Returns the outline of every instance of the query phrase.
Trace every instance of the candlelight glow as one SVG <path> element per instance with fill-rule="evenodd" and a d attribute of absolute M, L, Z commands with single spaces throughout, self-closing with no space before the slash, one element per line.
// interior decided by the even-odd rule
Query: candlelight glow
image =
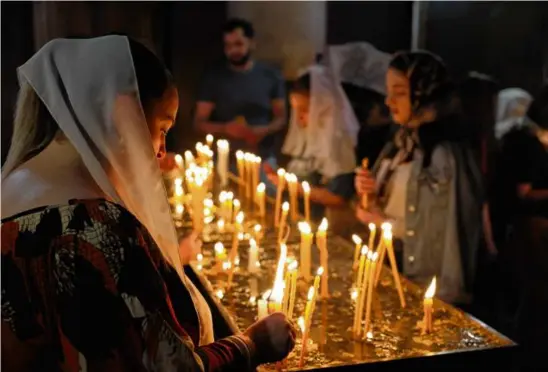
<path fill-rule="evenodd" d="M 217 222 L 217 226 L 220 231 L 224 230 L 225 224 L 225 223 L 224 219 L 219 219 Z"/>
<path fill-rule="evenodd" d="M 381 225 L 381 229 L 387 231 L 392 231 L 392 225 L 390 223 L 386 222 L 385 222 Z"/>
<path fill-rule="evenodd" d="M 358 236 L 354 234 L 353 236 L 352 234 L 352 241 L 357 245 L 361 245 L 362 241 L 362 239 Z"/>
<path fill-rule="evenodd" d="M 214 246 L 214 248 L 216 255 L 220 255 L 224 253 L 225 249 L 223 243 L 221 242 L 217 242 Z"/>
<path fill-rule="evenodd" d="M 261 267 L 261 265 L 259 261 L 256 262 L 256 267 L 259 268 Z"/>
<path fill-rule="evenodd" d="M 184 157 L 187 163 L 194 162 L 194 157 L 191 151 L 187 150 L 184 154 Z"/>
<path fill-rule="evenodd" d="M 218 290 L 217 290 L 215 294 L 216 294 L 217 298 L 222 299 L 224 296 L 224 292 L 220 289 Z"/>
<path fill-rule="evenodd" d="M 184 211 L 184 206 L 181 204 L 177 204 L 175 210 L 176 208 L 176 212 L 178 215 L 182 215 Z"/>
<path fill-rule="evenodd" d="M 257 233 L 261 232 L 262 228 L 263 227 L 259 224 L 256 224 L 254 227 L 254 231 Z"/>
<path fill-rule="evenodd" d="M 179 177 L 174 180 L 174 184 L 177 188 L 177 186 L 181 187 L 183 183 L 183 179 Z"/>
<path fill-rule="evenodd" d="M 250 153 L 245 153 L 244 155 L 244 159 L 249 162 L 253 162 L 254 158 L 254 155 Z"/>
<path fill-rule="evenodd" d="M 300 328 L 302 333 L 306 332 L 305 331 L 305 321 L 303 316 L 302 316 L 298 318 L 298 322 L 297 322 Z"/>
<path fill-rule="evenodd" d="M 391 240 L 392 238 L 392 231 L 387 229 L 383 231 L 383 235 L 384 239 Z"/>
<path fill-rule="evenodd" d="M 261 183 L 258 184 L 257 188 L 257 192 L 260 193 L 264 193 L 265 191 L 265 184 L 261 182 Z"/>
<path fill-rule="evenodd" d="M 176 185 L 175 190 L 175 195 L 178 197 L 180 197 L 184 195 L 184 190 L 182 186 L 183 185 Z"/>
<path fill-rule="evenodd" d="M 307 181 L 303 181 L 302 184 L 302 186 L 304 193 L 310 193 L 310 186 L 308 182 Z"/>
<path fill-rule="evenodd" d="M 262 299 L 266 301 L 268 300 L 271 295 L 272 291 L 270 288 L 269 290 L 268 290 L 262 295 Z"/>
<path fill-rule="evenodd" d="M 213 135 L 209 134 L 207 134 L 206 137 L 206 141 L 208 144 L 213 143 L 214 139 Z"/>
<path fill-rule="evenodd" d="M 317 275 L 319 276 L 323 275 L 324 271 L 324 268 L 323 267 L 319 267 L 317 271 Z"/>
<path fill-rule="evenodd" d="M 376 225 L 372 223 L 369 223 L 368 227 L 371 232 L 376 230 Z"/>
<path fill-rule="evenodd" d="M 225 191 L 221 191 L 219 194 L 219 201 L 220 203 L 224 203 L 227 199 L 227 192 Z"/>
<path fill-rule="evenodd" d="M 180 154 L 176 154 L 175 157 L 175 161 L 178 166 L 181 166 L 183 162 L 183 158 Z"/>
<path fill-rule="evenodd" d="M 327 218 L 323 218 L 319 227 L 318 228 L 319 231 L 321 231 L 325 232 L 327 230 L 328 226 L 328 222 Z"/>
<path fill-rule="evenodd" d="M 233 192 L 227 192 L 226 196 L 227 198 L 227 200 L 231 200 L 235 197 L 234 196 Z"/>
<path fill-rule="evenodd" d="M 204 145 L 200 142 L 197 142 L 195 146 L 197 152 L 200 152 L 202 149 Z"/>
<path fill-rule="evenodd" d="M 299 231 L 303 234 L 311 234 L 311 229 L 310 225 L 306 222 L 300 222 L 298 225 Z"/>
<path fill-rule="evenodd" d="M 198 255 L 197 253 L 197 260 L 198 262 L 202 262 L 203 260 L 203 256 L 200 252 Z"/>
<path fill-rule="evenodd" d="M 226 140 L 218 140 L 217 143 L 218 149 L 224 149 L 228 150 L 229 148 L 229 142 Z"/>
<path fill-rule="evenodd" d="M 242 232 L 238 233 L 238 240 L 242 241 L 246 238 L 245 237 L 244 233 L 240 233 Z"/>
<path fill-rule="evenodd" d="M 241 211 L 237 214 L 236 218 L 236 222 L 239 224 L 242 224 L 244 220 L 244 215 L 243 211 Z"/>
<path fill-rule="evenodd" d="M 277 170 L 277 173 L 278 177 L 284 177 L 286 173 L 285 169 L 281 168 Z"/>
<path fill-rule="evenodd" d="M 287 248 L 286 244 L 280 244 L 280 257 L 278 262 L 274 284 L 272 291 L 271 298 L 274 301 L 280 303 L 283 301 L 284 289 L 284 269 L 286 261 L 287 255 Z"/>
<path fill-rule="evenodd" d="M 240 150 L 236 151 L 236 155 L 235 153 L 237 159 L 239 160 L 243 160 L 244 158 L 244 153 Z"/>
<path fill-rule="evenodd" d="M 296 271 L 298 267 L 298 261 L 292 261 L 288 266 L 288 270 L 291 271 Z"/>
<path fill-rule="evenodd" d="M 234 260 L 234 264 L 235 266 L 239 266 L 240 260 L 239 256 L 236 256 Z"/>
<path fill-rule="evenodd" d="M 223 262 L 222 267 L 223 271 L 224 269 L 225 271 L 230 269 L 231 267 L 231 263 L 229 261 L 224 261 L 226 262 Z"/>
<path fill-rule="evenodd" d="M 358 290 L 355 288 L 353 288 L 351 292 L 351 299 L 352 301 L 356 301 L 358 297 Z"/>
<path fill-rule="evenodd" d="M 254 162 L 258 164 L 262 162 L 262 158 L 258 156 L 255 156 L 253 160 L 254 160 Z"/>
<path fill-rule="evenodd" d="M 361 254 L 362 256 L 367 255 L 369 250 L 367 246 L 365 245 L 363 245 L 361 249 Z"/>
<path fill-rule="evenodd" d="M 254 305 L 256 302 L 256 298 L 255 296 L 251 296 L 249 300 L 250 304 Z"/>
<path fill-rule="evenodd" d="M 371 256 L 370 258 L 369 255 L 368 256 L 373 262 L 377 261 L 378 257 L 378 252 L 373 252 L 371 251 L 368 253 L 372 255 Z"/>
<path fill-rule="evenodd" d="M 313 299 L 314 295 L 314 288 L 312 285 L 309 289 L 307 297 L 308 301 L 311 301 Z"/>
<path fill-rule="evenodd" d="M 255 249 L 257 248 L 257 244 L 255 239 L 251 238 L 249 241 L 250 246 L 251 248 L 255 248 Z"/>
<path fill-rule="evenodd" d="M 434 297 L 436 289 L 436 277 L 434 277 L 426 292 L 425 293 L 425 298 L 426 298 L 430 299 Z"/>
<path fill-rule="evenodd" d="M 288 202 L 284 202 L 282 206 L 282 210 L 285 212 L 288 212 L 289 210 L 289 204 Z"/>
<path fill-rule="evenodd" d="M 214 203 L 212 199 L 205 199 L 204 202 L 204 207 L 209 208 L 213 208 Z"/>
<path fill-rule="evenodd" d="M 373 338 L 373 333 L 370 331 L 368 331 L 366 335 L 366 337 L 369 341 L 370 340 Z"/>

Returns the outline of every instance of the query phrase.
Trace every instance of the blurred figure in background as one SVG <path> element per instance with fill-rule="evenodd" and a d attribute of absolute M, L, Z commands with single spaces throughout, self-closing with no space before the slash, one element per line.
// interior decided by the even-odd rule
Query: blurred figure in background
<path fill-rule="evenodd" d="M 254 37 L 255 32 L 250 22 L 240 19 L 232 19 L 227 22 L 223 30 L 224 50 L 227 62 L 207 72 L 199 93 L 195 116 L 195 126 L 199 131 L 230 140 L 231 149 L 248 150 L 262 157 L 263 162 L 273 156 L 274 134 L 284 128 L 286 122 L 285 83 L 280 72 L 276 69 L 253 59 Z"/>
<path fill-rule="evenodd" d="M 515 267 L 521 290 L 517 321 L 518 341 L 525 352 L 524 359 L 527 371 L 539 370 L 546 366 L 545 355 L 546 336 L 548 332 L 548 324 L 545 319 L 548 308 L 548 146 L 548 86 L 544 86 L 541 92 L 535 98 L 528 109 L 522 125 L 513 129 L 503 137 L 502 157 L 505 161 L 504 165 L 515 175 L 514 184 L 513 232 L 510 257 Z"/>
<path fill-rule="evenodd" d="M 481 208 L 482 198 L 481 175 L 469 141 L 470 136 L 469 129 L 457 114 L 454 89 L 445 66 L 439 57 L 427 52 L 404 52 L 394 55 L 386 76 L 387 96 L 386 101 L 394 121 L 402 126 L 394 138 L 383 150 L 371 172 L 359 168 L 356 179 L 357 193 L 371 195 L 370 207 L 367 211 L 358 206 L 356 212 L 357 218 L 365 224 L 372 222 L 378 225 L 387 220 L 392 221 L 394 235 L 403 246 L 400 256 L 404 274 L 418 283 L 427 285 L 436 275 L 439 287 L 437 294 L 446 301 L 457 303 L 468 302 L 473 285 L 477 252 L 481 231 Z"/>
<path fill-rule="evenodd" d="M 498 95 L 496 113 L 495 136 L 499 141 L 503 136 L 511 130 L 522 125 L 523 123 L 523 119 L 533 99 L 531 95 L 526 91 L 520 88 L 508 88 L 500 91 Z"/>

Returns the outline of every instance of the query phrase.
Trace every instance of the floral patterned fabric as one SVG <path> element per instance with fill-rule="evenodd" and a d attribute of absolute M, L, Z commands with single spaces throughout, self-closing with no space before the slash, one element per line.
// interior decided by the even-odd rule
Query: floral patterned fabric
<path fill-rule="evenodd" d="M 2 267 L 2 323 L 3 352 L 2 366 L 12 370 L 68 371 L 221 371 L 232 370 L 243 371 L 251 368 L 252 344 L 244 336 L 232 336 L 208 345 L 197 347 L 199 340 L 199 322 L 188 291 L 171 268 L 166 264 L 152 238 L 134 216 L 118 205 L 102 200 L 73 201 L 68 205 L 28 211 L 2 221 L 1 231 Z M 176 307 L 172 303 L 171 298 L 176 299 Z"/>

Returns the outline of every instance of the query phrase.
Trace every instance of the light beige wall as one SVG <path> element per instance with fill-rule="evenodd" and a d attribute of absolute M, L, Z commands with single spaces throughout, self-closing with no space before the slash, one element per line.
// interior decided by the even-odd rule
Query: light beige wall
<path fill-rule="evenodd" d="M 230 1 L 228 5 L 228 16 L 243 18 L 252 22 L 256 31 L 257 49 L 255 55 L 258 59 L 278 64 L 282 70 L 286 79 L 291 80 L 297 76 L 298 70 L 307 66 L 314 61 L 315 55 L 322 52 L 326 38 L 327 11 L 327 3 L 323 1 L 270 1 L 266 2 Z"/>

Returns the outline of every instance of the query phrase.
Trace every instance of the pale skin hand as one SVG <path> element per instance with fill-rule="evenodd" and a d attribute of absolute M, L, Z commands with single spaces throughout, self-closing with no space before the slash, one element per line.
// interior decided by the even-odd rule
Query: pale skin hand
<path fill-rule="evenodd" d="M 212 102 L 199 101 L 196 106 L 196 111 L 194 121 L 195 128 L 204 133 L 210 133 L 214 135 L 226 135 L 232 139 L 241 139 L 253 136 L 252 131 L 247 127 L 245 123 L 238 121 L 234 121 L 226 123 L 218 122 L 213 122 L 209 120 L 216 105 Z"/>
<path fill-rule="evenodd" d="M 386 221 L 386 217 L 378 210 L 373 210 L 369 211 L 362 208 L 358 205 L 356 208 L 356 217 L 359 221 L 365 225 L 368 225 L 369 223 L 373 223 L 377 225 L 381 225 L 382 223 Z"/>
<path fill-rule="evenodd" d="M 361 168 L 356 169 L 355 186 L 358 195 L 371 194 L 375 193 L 376 189 L 376 183 L 374 178 L 368 170 Z"/>
<path fill-rule="evenodd" d="M 296 326 L 282 313 L 278 312 L 270 315 L 258 321 L 249 327 L 244 333 L 254 344 L 256 348 L 256 357 L 258 364 L 280 361 L 288 355 L 294 347 L 297 334 Z"/>

